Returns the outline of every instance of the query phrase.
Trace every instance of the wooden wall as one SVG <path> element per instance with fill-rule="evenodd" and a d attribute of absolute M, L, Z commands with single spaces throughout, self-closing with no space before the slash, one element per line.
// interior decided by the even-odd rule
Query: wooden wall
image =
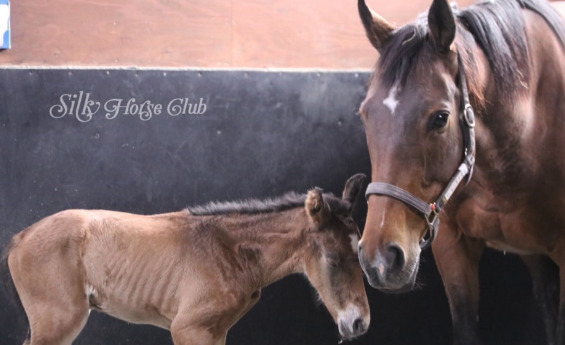
<path fill-rule="evenodd" d="M 235 68 L 305 68 L 328 69 L 368 69 L 373 65 L 377 55 L 366 39 L 357 14 L 357 5 L 355 0 L 172 0 L 13 0 L 12 5 L 12 50 L 0 51 L 0 66 L 79 66 Z M 427 10 L 431 0 L 366 0 L 370 6 L 390 21 L 399 25 L 412 20 L 420 13 Z M 471 4 L 475 0 L 458 0 L 460 8 Z M 554 2 L 565 13 L 564 2 Z"/>
<path fill-rule="evenodd" d="M 240 0 L 236 1 L 220 0 L 13 0 L 12 5 L 12 50 L 0 52 L 0 66 L 96 66 L 144 67 L 279 68 L 366 69 L 373 65 L 377 55 L 366 39 L 357 14 L 356 0 Z M 400 24 L 410 21 L 428 8 L 431 0 L 392 1 L 388 0 L 367 0 L 369 5 L 394 23 Z M 460 5 L 471 4 L 474 0 L 459 0 Z"/>

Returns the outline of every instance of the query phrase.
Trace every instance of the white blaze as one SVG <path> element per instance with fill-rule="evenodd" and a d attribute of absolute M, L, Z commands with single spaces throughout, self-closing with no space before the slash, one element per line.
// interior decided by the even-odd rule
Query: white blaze
<path fill-rule="evenodd" d="M 390 90 L 388 96 L 383 101 L 383 105 L 385 105 L 390 111 L 392 116 L 393 114 L 394 116 L 395 110 L 398 104 L 397 95 L 399 87 L 397 82 Z"/>
<path fill-rule="evenodd" d="M 382 220 L 380 224 L 380 228 L 382 229 L 385 223 L 385 219 L 386 213 L 385 209 L 383 208 L 382 216 Z"/>

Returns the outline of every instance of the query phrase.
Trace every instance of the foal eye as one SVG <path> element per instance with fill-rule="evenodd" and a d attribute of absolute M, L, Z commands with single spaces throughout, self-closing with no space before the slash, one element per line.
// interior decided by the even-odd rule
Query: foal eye
<path fill-rule="evenodd" d="M 445 111 L 439 111 L 432 116 L 429 126 L 430 130 L 436 130 L 444 128 L 447 124 L 447 123 L 449 116 L 449 112 Z"/>
<path fill-rule="evenodd" d="M 334 268 L 339 266 L 339 257 L 332 255 L 328 255 L 330 256 L 326 256 L 327 263 L 332 267 L 334 267 Z"/>

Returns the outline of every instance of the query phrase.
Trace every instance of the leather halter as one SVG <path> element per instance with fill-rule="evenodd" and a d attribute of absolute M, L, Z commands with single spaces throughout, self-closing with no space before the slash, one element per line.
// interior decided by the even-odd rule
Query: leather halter
<path fill-rule="evenodd" d="M 470 103 L 466 79 L 460 56 L 458 54 L 460 87 L 462 94 L 462 108 L 458 118 L 463 136 L 464 150 L 464 156 L 462 162 L 435 202 L 428 203 L 399 187 L 383 182 L 373 182 L 368 185 L 366 192 L 367 201 L 371 194 L 391 197 L 400 201 L 411 207 L 423 215 L 427 223 L 428 228 L 427 233 L 421 241 L 420 246 L 423 250 L 429 247 L 437 235 L 439 227 L 439 214 L 465 176 L 467 177 L 466 184 L 470 181 L 472 174 L 475 161 L 475 135 L 474 131 L 475 123 L 475 117 L 473 109 Z"/>

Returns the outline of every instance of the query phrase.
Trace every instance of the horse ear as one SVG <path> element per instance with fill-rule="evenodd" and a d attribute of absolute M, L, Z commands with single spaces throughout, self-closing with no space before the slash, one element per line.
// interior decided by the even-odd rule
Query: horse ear
<path fill-rule="evenodd" d="M 456 29 L 455 18 L 450 5 L 447 0 L 434 0 L 428 13 L 428 24 L 430 31 L 430 36 L 435 45 L 436 49 L 441 53 L 448 53 L 455 37 Z"/>
<path fill-rule="evenodd" d="M 326 219 L 330 216 L 331 212 L 328 204 L 324 200 L 322 194 L 322 190 L 319 188 L 315 188 L 309 191 L 305 203 L 305 207 L 308 214 L 314 223 L 319 225 Z"/>
<path fill-rule="evenodd" d="M 363 184 L 366 178 L 366 175 L 360 173 L 354 175 L 347 180 L 344 190 L 342 194 L 342 199 L 349 202 L 351 205 L 350 212 L 352 212 L 355 206 L 356 201 L 359 195 L 362 191 Z"/>
<path fill-rule="evenodd" d="M 379 52 L 383 45 L 383 44 L 387 42 L 395 28 L 392 25 L 379 15 L 372 11 L 366 4 L 364 0 L 358 0 L 358 8 L 359 14 L 368 38 L 371 43 Z"/>

